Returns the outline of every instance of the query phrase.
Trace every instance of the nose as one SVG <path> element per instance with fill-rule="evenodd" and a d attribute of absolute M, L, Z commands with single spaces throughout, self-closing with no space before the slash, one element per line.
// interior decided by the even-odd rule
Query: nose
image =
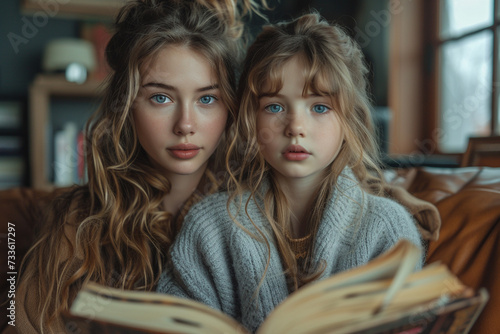
<path fill-rule="evenodd" d="M 304 116 L 301 115 L 296 113 L 292 113 L 294 114 L 290 114 L 287 118 L 287 123 L 285 129 L 285 133 L 287 137 L 305 137 L 305 121 Z"/>
<path fill-rule="evenodd" d="M 195 133 L 196 121 L 194 111 L 192 107 L 188 105 L 180 105 L 177 111 L 177 118 L 176 118 L 173 130 L 176 135 L 183 136 L 191 135 Z"/>

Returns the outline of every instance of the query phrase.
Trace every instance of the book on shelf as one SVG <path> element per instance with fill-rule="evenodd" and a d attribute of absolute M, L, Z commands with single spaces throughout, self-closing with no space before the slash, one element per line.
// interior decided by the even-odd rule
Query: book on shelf
<path fill-rule="evenodd" d="M 0 130 L 9 129 L 20 129 L 22 126 L 22 103 L 15 101 L 0 101 Z"/>
<path fill-rule="evenodd" d="M 75 174 L 76 177 L 75 182 L 77 184 L 84 184 L 88 182 L 87 171 L 86 158 L 85 160 L 86 154 L 85 139 L 85 135 L 83 130 L 78 132 L 76 142 L 77 166 L 77 170 Z"/>
<path fill-rule="evenodd" d="M 420 249 L 404 239 L 386 253 L 364 265 L 305 286 L 293 293 L 272 311 L 258 330 L 256 334 L 298 333 L 468 333 L 489 298 L 485 289 L 473 290 L 465 285 L 441 263 L 426 265 L 421 271 L 413 271 L 421 255 Z M 69 311 L 62 315 L 69 333 L 249 333 L 246 329 L 235 320 L 219 311 L 194 301 L 151 292 L 125 291 L 89 283 L 78 294 Z"/>
<path fill-rule="evenodd" d="M 20 187 L 23 183 L 24 167 L 25 169 L 24 161 L 23 157 L 17 156 L 0 156 L 0 189 L 6 189 L 14 187 Z"/>
<path fill-rule="evenodd" d="M 20 156 L 22 155 L 23 143 L 23 138 L 20 136 L 0 136 L 0 157 L 11 156 Z"/>
<path fill-rule="evenodd" d="M 78 129 L 75 123 L 71 122 L 67 122 L 61 130 L 56 131 L 54 135 L 54 184 L 57 186 L 68 186 L 74 184 L 84 184 L 87 180 L 87 173 L 85 163 L 85 140 L 83 131 Z"/>

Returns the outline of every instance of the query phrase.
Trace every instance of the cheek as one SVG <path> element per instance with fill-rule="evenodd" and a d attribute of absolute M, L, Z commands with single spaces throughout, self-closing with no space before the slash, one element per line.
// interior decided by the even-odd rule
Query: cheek
<path fill-rule="evenodd" d="M 331 138 L 330 144 L 331 142 L 331 151 L 334 156 L 336 156 L 340 150 L 342 143 L 344 139 L 344 131 L 342 126 L 336 115 L 334 122 L 333 120 L 330 129 L 330 134 L 331 135 L 327 136 Z"/>
<path fill-rule="evenodd" d="M 255 130 L 257 135 L 257 142 L 262 145 L 264 145 L 269 140 L 268 136 L 270 131 L 264 125 L 265 123 L 262 117 L 257 116 L 256 121 L 256 126 Z"/>
<path fill-rule="evenodd" d="M 213 138 L 218 140 L 222 135 L 225 129 L 227 121 L 228 115 L 228 111 L 224 111 L 219 113 L 216 116 L 208 118 L 203 121 L 205 126 L 204 127 L 207 135 L 208 135 Z"/>
<path fill-rule="evenodd" d="M 278 117 L 274 117 L 271 115 L 258 115 L 256 121 L 256 127 L 257 137 L 258 143 L 262 146 L 266 146 L 274 142 L 277 138 L 277 136 L 283 132 L 283 122 Z"/>
<path fill-rule="evenodd" d="M 164 120 L 161 121 L 156 118 L 150 117 L 146 114 L 142 114 L 134 113 L 134 123 L 139 141 L 143 145 L 147 143 L 154 142 L 165 132 L 164 126 L 165 122 Z"/>

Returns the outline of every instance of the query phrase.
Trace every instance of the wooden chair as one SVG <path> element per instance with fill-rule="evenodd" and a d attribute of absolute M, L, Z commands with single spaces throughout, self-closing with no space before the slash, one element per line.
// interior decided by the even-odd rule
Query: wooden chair
<path fill-rule="evenodd" d="M 500 136 L 491 136 L 489 137 L 470 137 L 469 140 L 467 149 L 463 156 L 460 167 L 477 166 L 500 167 Z"/>

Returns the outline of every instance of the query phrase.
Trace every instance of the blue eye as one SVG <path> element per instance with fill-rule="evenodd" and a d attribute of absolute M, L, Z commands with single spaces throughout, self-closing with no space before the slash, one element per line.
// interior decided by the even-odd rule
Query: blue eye
<path fill-rule="evenodd" d="M 162 104 L 169 102 L 171 102 L 171 100 L 165 95 L 158 94 L 153 96 L 152 95 L 152 99 L 155 103 Z"/>
<path fill-rule="evenodd" d="M 328 111 L 329 109 L 329 108 L 323 105 L 316 105 L 313 107 L 313 111 L 317 113 L 322 114 Z"/>
<path fill-rule="evenodd" d="M 203 104 L 209 104 L 214 103 L 217 99 L 216 97 L 209 95 L 207 95 L 202 97 L 198 100 Z"/>
<path fill-rule="evenodd" d="M 277 104 L 272 104 L 265 107 L 265 110 L 270 112 L 273 113 L 278 113 L 283 111 L 283 107 Z"/>

